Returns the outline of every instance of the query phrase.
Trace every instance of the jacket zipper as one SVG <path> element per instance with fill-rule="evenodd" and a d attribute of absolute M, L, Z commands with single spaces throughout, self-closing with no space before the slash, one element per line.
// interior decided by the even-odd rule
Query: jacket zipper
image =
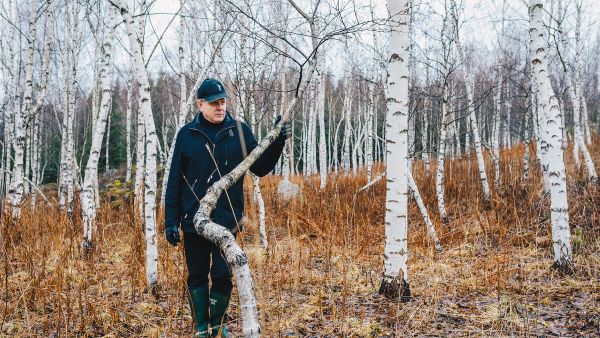
<path fill-rule="evenodd" d="M 212 140 L 202 131 L 201 130 L 190 127 L 190 130 L 192 130 L 196 131 L 200 133 L 212 144 L 213 148 L 213 151 L 216 146 L 216 144 L 212 142 Z M 223 132 L 228 130 L 231 129 L 235 128 L 235 126 L 232 126 L 225 128 L 216 133 L 215 138 L 216 141 L 218 135 Z"/>

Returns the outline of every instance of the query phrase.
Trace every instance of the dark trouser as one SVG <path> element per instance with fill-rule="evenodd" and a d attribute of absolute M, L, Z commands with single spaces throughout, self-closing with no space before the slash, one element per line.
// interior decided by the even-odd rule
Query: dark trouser
<path fill-rule="evenodd" d="M 219 248 L 198 234 L 192 233 L 184 232 L 184 245 L 186 262 L 188 270 L 188 276 L 187 283 L 188 287 L 204 287 L 208 286 L 208 279 L 209 271 L 212 283 L 210 291 L 216 291 L 222 293 L 229 293 L 232 289 L 231 274 L 227 263 Z M 211 264 L 211 255 L 212 257 L 212 267 Z"/>

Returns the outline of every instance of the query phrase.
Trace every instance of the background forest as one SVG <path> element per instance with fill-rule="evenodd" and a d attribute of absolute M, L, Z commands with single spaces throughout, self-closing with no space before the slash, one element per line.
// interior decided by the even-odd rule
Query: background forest
<path fill-rule="evenodd" d="M 289 117 L 294 132 L 272 174 L 263 178 L 245 175 L 246 229 L 237 237 L 252 273 L 257 315 L 263 336 L 364 337 L 503 335 L 600 336 L 600 187 L 595 166 L 600 163 L 600 11 L 593 0 L 495 1 L 464 0 L 408 1 L 347 0 L 341 1 L 309 0 L 130 1 L 0 0 L 1 210 L 0 336 L 190 336 L 192 319 L 187 305 L 183 248 L 169 246 L 164 238 L 164 193 L 176 132 L 196 115 L 196 88 L 204 78 L 222 79 L 230 96 L 228 111 L 251 127 L 258 140 L 269 138 L 279 116 Z M 232 332 L 241 336 L 248 321 L 236 296 L 230 308 Z M 402 249 L 390 248 L 393 225 L 405 245 Z M 390 193 L 401 185 L 405 213 Z M 391 268 L 399 290 L 385 291 Z M 392 211 L 404 216 L 397 224 L 390 221 Z M 406 94 L 393 86 L 406 80 Z M 390 263 L 390 250 L 403 258 Z M 399 186 L 393 172 L 403 172 Z"/>

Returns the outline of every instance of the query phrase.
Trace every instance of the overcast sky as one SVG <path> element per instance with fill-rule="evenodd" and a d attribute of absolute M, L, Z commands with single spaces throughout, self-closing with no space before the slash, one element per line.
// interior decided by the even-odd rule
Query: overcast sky
<path fill-rule="evenodd" d="M 526 1 L 518 0 L 493 1 L 489 0 L 462 0 L 464 7 L 463 19 L 464 25 L 461 30 L 461 37 L 464 45 L 474 46 L 478 49 L 477 53 L 483 55 L 492 55 L 498 44 L 498 35 L 503 9 L 505 12 L 507 31 L 512 32 L 508 42 L 524 44 L 528 42 L 528 26 L 527 5 Z M 153 73 L 163 70 L 170 71 L 165 60 L 165 54 L 170 55 L 172 63 L 178 65 L 176 55 L 178 46 L 177 35 L 179 27 L 179 18 L 172 20 L 179 7 L 179 2 L 171 0 L 156 0 L 152 6 L 146 30 L 145 50 L 150 51 L 158 41 L 156 37 L 165 31 L 162 41 L 162 48 L 158 48 L 149 64 L 149 70 Z M 417 20 L 416 24 L 421 31 L 431 33 L 439 29 L 443 7 L 443 0 L 425 1 L 413 0 L 418 4 L 421 17 Z M 598 18 L 600 18 L 600 8 L 598 0 L 584 0 L 586 10 L 582 29 L 587 30 L 582 33 L 585 43 L 595 44 L 598 36 Z M 327 67 L 335 73 L 341 73 L 349 55 L 347 50 L 339 48 L 328 48 Z M 122 28 L 120 28 L 120 42 L 116 44 L 114 52 L 116 65 L 123 71 L 127 70 L 130 64 L 129 56 L 123 47 L 128 48 L 129 44 L 125 36 Z M 82 53 L 81 68 L 84 72 L 80 76 L 81 87 L 85 90 L 90 87 L 91 75 L 84 73 L 94 56 L 90 48 L 86 53 Z M 380 0 L 372 0 L 375 6 L 376 15 L 383 16 L 387 15 L 386 1 Z M 436 43 L 425 41 L 421 38 L 417 40 L 419 44 Z M 372 41 L 370 32 L 365 37 L 365 41 Z M 0 72 L 0 80 L 4 84 L 3 74 Z M 563 0 L 565 4 L 572 3 L 572 0 Z M 384 34 L 380 34 L 378 38 L 385 40 Z M 358 55 L 358 62 L 366 56 Z M 570 16 L 572 28 L 574 16 Z M 575 12 L 572 4 L 570 13 Z M 298 2 L 307 8 L 308 5 Z M 3 4 L 8 0 L 0 0 Z M 157 33 L 153 33 L 153 26 Z M 7 25 L 3 20 L 2 25 Z M 119 76 L 118 71 L 115 76 Z"/>

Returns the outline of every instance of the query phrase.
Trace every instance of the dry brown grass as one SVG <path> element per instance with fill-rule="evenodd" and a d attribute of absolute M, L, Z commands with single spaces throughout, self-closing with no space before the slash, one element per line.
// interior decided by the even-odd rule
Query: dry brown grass
<path fill-rule="evenodd" d="M 391 302 L 377 295 L 382 269 L 385 187 L 383 182 L 362 193 L 354 193 L 367 182 L 365 173 L 354 176 L 331 174 L 325 191 L 319 191 L 317 178 L 292 178 L 302 189 L 302 197 L 290 204 L 278 202 L 275 193 L 279 178 L 271 176 L 261 181 L 266 202 L 270 248 L 266 253 L 259 246 L 256 211 L 250 193 L 246 193 L 248 217 L 241 242 L 249 257 L 254 276 L 264 336 L 361 337 L 400 336 L 477 336 L 600 335 L 600 188 L 585 182 L 583 174 L 569 166 L 569 198 L 576 268 L 574 275 L 564 276 L 551 269 L 552 259 L 548 202 L 541 194 L 542 184 L 534 161 L 529 180 L 521 179 L 523 146 L 502 152 L 502 186 L 494 190 L 492 204 L 486 209 L 481 203 L 476 163 L 465 159 L 448 161 L 446 193 L 450 224 L 441 225 L 436 206 L 433 177 L 426 174 L 421 162 L 414 163 L 415 176 L 445 248 L 436 254 L 414 202 L 409 204 L 409 277 L 414 299 L 408 303 Z M 104 196 L 95 252 L 83 259 L 80 246 L 82 230 L 80 217 L 69 220 L 53 206 L 41 206 L 34 211 L 26 210 L 19 224 L 4 223 L 2 230 L 2 256 L 0 306 L 0 336 L 111 336 L 120 337 L 190 336 L 191 320 L 185 297 L 185 271 L 182 248 L 168 246 L 159 230 L 160 286 L 158 298 L 145 291 L 143 228 L 134 224 L 129 198 L 114 188 Z M 232 305 L 233 331 L 239 333 L 241 329 L 235 296 Z M 592 150 L 595 162 L 600 165 L 600 150 L 596 145 Z"/>

